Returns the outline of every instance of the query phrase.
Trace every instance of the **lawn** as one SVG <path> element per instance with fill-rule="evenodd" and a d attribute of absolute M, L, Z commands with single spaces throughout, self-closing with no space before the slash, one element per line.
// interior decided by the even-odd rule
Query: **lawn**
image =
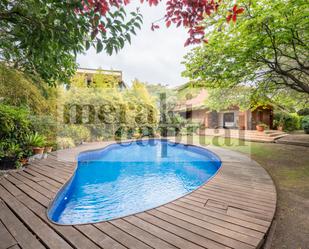
<path fill-rule="evenodd" d="M 296 146 L 272 143 L 266 143 L 246 142 L 236 139 L 232 139 L 208 137 L 202 137 L 194 136 L 193 140 L 202 144 L 210 144 L 226 148 L 244 153 L 250 156 L 266 169 L 273 179 L 277 189 L 278 199 L 276 217 L 277 224 L 272 246 L 275 249 L 301 249 L 308 248 L 309 242 L 309 152 L 309 147 Z"/>

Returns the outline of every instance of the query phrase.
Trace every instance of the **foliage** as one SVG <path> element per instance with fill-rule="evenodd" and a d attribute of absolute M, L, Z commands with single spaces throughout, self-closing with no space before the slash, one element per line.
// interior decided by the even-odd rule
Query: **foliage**
<path fill-rule="evenodd" d="M 110 75 L 105 73 L 101 70 L 99 69 L 93 77 L 93 83 L 92 87 L 101 88 L 117 88 L 119 84 L 120 79 L 119 77 L 114 75 Z"/>
<path fill-rule="evenodd" d="M 18 160 L 25 156 L 29 155 L 29 151 L 26 145 L 24 138 L 27 133 L 30 132 L 30 123 L 27 118 L 28 114 L 27 110 L 6 105 L 0 104 L 0 160 L 9 159 L 16 162 L 16 166 L 19 166 Z"/>
<path fill-rule="evenodd" d="M 309 114 L 309 108 L 304 108 L 300 110 L 296 113 L 300 116 L 308 116 Z"/>
<path fill-rule="evenodd" d="M 27 155 L 26 151 L 21 148 L 20 145 L 13 142 L 9 142 L 7 141 L 5 142 L 0 142 L 0 166 L 4 168 L 8 168 L 12 167 L 10 165 L 14 166 L 18 169 L 21 165 L 20 161 L 23 157 Z"/>
<path fill-rule="evenodd" d="M 27 110 L 6 105 L 0 104 L 0 139 L 1 141 L 5 140 L 9 140 L 17 143 L 18 142 L 22 141 L 23 136 L 27 134 L 30 130 L 30 123 L 28 119 L 28 114 L 29 114 Z"/>
<path fill-rule="evenodd" d="M 58 124 L 53 116 L 47 115 L 31 115 L 30 114 L 29 119 L 31 123 L 31 130 L 41 135 L 44 135 L 49 142 L 54 141 L 57 135 Z"/>
<path fill-rule="evenodd" d="M 57 148 L 60 149 L 64 149 L 76 147 L 75 146 L 73 139 L 68 137 L 57 137 Z"/>
<path fill-rule="evenodd" d="M 24 138 L 25 145 L 29 146 L 30 147 L 44 147 L 46 143 L 45 137 L 44 136 L 39 134 L 35 132 L 36 133 L 30 134 L 26 134 Z"/>
<path fill-rule="evenodd" d="M 220 21 L 210 18 L 203 20 L 209 33 L 207 35 L 208 43 L 201 47 L 196 48 L 186 56 L 186 70 L 183 75 L 200 82 L 206 87 L 215 88 L 230 88 L 240 85 L 252 86 L 257 89 L 262 93 L 268 94 L 292 89 L 299 92 L 309 94 L 308 60 L 309 52 L 308 46 L 309 34 L 309 23 L 307 20 L 306 14 L 303 10 L 308 8 L 308 2 L 304 0 L 291 0 L 285 1 L 277 0 L 273 1 L 262 0 L 258 1 L 238 1 L 238 3 L 245 6 L 245 11 L 236 25 L 227 25 L 224 21 Z M 223 13 L 219 11 L 219 15 Z"/>
<path fill-rule="evenodd" d="M 262 122 L 259 122 L 258 121 L 257 126 L 262 127 L 266 129 L 268 128 L 268 125 Z"/>
<path fill-rule="evenodd" d="M 81 143 L 89 140 L 91 136 L 90 132 L 88 128 L 82 125 L 66 125 L 59 131 L 58 136 L 63 137 L 71 138 L 74 142 L 77 145 Z"/>
<path fill-rule="evenodd" d="M 184 128 L 187 122 L 187 120 L 177 113 L 175 113 L 171 111 L 170 111 L 165 114 L 164 113 L 162 114 L 161 112 L 161 118 L 159 126 L 160 131 L 162 136 L 166 137 L 167 136 L 175 136 L 179 135 L 182 128 Z"/>
<path fill-rule="evenodd" d="M 300 121 L 300 117 L 295 113 L 277 112 L 276 112 L 274 116 L 274 124 L 276 127 L 281 126 L 282 126 L 285 131 L 290 131 L 299 130 L 301 127 Z"/>
<path fill-rule="evenodd" d="M 309 135 L 309 115 L 307 115 L 303 117 L 302 122 L 302 127 L 307 135 L 308 133 Z"/>
<path fill-rule="evenodd" d="M 162 109 L 169 111 L 173 110 L 178 102 L 178 93 L 176 90 L 172 89 L 160 84 L 145 84 L 147 90 L 156 104 L 157 108 Z"/>
<path fill-rule="evenodd" d="M 181 134 L 184 135 L 192 135 L 196 133 L 197 131 L 201 126 L 201 124 L 199 123 L 189 123 L 191 124 L 186 124 L 186 126 L 181 129 Z"/>
<path fill-rule="evenodd" d="M 127 17 L 124 8 L 115 6 L 116 1 L 110 1 L 112 6 L 105 10 L 103 4 L 108 1 L 39 1 L 25 0 L 23 1 L 1 1 L 0 6 L 0 30 L 1 34 L 0 43 L 0 53 L 5 60 L 9 62 L 16 68 L 24 70 L 33 74 L 39 74 L 43 79 L 51 84 L 55 84 L 56 81 L 65 82 L 75 73 L 76 65 L 75 59 L 77 54 L 86 50 L 91 46 L 95 46 L 98 52 L 104 49 L 109 54 L 122 48 L 127 41 L 131 42 L 131 34 L 135 34 L 142 21 L 141 15 L 137 12 L 131 12 Z"/>
<path fill-rule="evenodd" d="M 141 82 L 135 82 L 132 88 L 124 91 L 120 91 L 116 88 L 100 87 L 75 87 L 75 83 L 72 82 L 70 89 L 63 92 L 60 102 L 63 104 L 63 110 L 59 110 L 64 116 L 63 123 L 67 125 L 70 124 L 81 125 L 87 128 L 90 133 L 89 138 L 92 140 L 96 140 L 109 139 L 115 136 L 128 136 L 129 132 L 132 136 L 132 130 L 142 127 L 155 127 L 157 123 L 157 111 L 153 100 Z M 68 134 L 60 133 L 61 136 L 74 137 Z"/>
<path fill-rule="evenodd" d="M 126 42 L 131 42 L 131 35 L 136 35 L 136 30 L 141 28 L 142 17 L 138 10 L 129 13 L 126 7 L 130 0 L 115 0 L 111 1 L 93 0 L 77 1 L 73 0 L 63 1 L 34 1 L 30 0 L 12 1 L 5 0 L 0 2 L 0 28 L 1 35 L 0 42 L 0 56 L 15 67 L 39 76 L 50 84 L 55 85 L 57 81 L 68 83 L 68 79 L 73 76 L 76 68 L 76 55 L 83 52 L 93 46 L 99 53 L 103 50 L 109 54 L 116 52 L 123 48 Z M 196 1 L 178 0 L 167 0 L 166 5 L 166 13 L 163 18 L 168 28 L 172 24 L 188 28 L 189 37 L 184 45 L 199 43 L 204 40 L 204 27 L 201 22 L 206 16 L 215 15 L 222 2 L 225 10 L 229 9 L 229 16 L 235 21 L 238 14 L 243 13 L 243 8 L 239 7 L 229 0 L 225 1 L 211 1 L 200 0 Z M 146 0 L 150 6 L 158 4 L 161 0 Z M 160 28 L 158 24 L 152 24 L 152 29 Z M 221 19 L 226 19 L 220 15 Z"/>
<path fill-rule="evenodd" d="M 38 86 L 30 77 L 25 74 L 18 71 L 10 68 L 6 66 L 2 63 L 0 63 L 0 94 L 1 102 L 8 105 L 28 107 L 32 112 L 37 113 L 42 113 L 46 112 L 51 111 L 48 104 L 48 97 L 43 96 L 43 90 L 45 93 L 45 90 Z"/>

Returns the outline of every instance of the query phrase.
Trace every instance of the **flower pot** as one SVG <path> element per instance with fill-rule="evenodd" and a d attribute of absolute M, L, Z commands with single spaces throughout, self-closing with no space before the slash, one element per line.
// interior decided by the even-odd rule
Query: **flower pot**
<path fill-rule="evenodd" d="M 277 129 L 279 131 L 283 131 L 283 126 L 278 126 Z"/>
<path fill-rule="evenodd" d="M 53 147 L 52 146 L 48 146 L 44 148 L 44 153 L 48 153 L 52 152 Z"/>
<path fill-rule="evenodd" d="M 44 147 L 34 147 L 33 146 L 32 151 L 34 155 L 43 154 L 44 152 Z"/>
<path fill-rule="evenodd" d="M 21 158 L 20 161 L 21 165 L 24 165 L 28 163 L 28 158 Z"/>
<path fill-rule="evenodd" d="M 257 125 L 256 126 L 256 130 L 260 132 L 263 132 L 265 128 L 263 127 L 265 126 Z"/>
<path fill-rule="evenodd" d="M 161 135 L 158 131 L 156 134 L 155 132 L 155 137 L 160 137 Z"/>
<path fill-rule="evenodd" d="M 18 160 L 14 157 L 3 157 L 5 158 L 1 158 L 0 163 L 0 170 L 5 170 L 16 169 L 16 160 Z"/>
<path fill-rule="evenodd" d="M 136 133 L 137 134 L 133 134 L 133 137 L 136 139 L 140 138 L 142 136 L 140 134 Z"/>

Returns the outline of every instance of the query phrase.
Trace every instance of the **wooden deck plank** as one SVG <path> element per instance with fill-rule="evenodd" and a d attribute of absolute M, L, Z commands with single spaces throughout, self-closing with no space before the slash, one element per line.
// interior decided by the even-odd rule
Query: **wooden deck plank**
<path fill-rule="evenodd" d="M 208 210 L 203 207 L 195 206 L 194 203 L 190 202 L 191 201 L 187 202 L 182 200 L 178 200 L 178 201 L 173 202 L 174 204 L 200 213 L 205 215 L 206 220 L 208 218 L 206 217 L 211 217 L 238 225 L 254 230 L 264 233 L 267 231 L 268 227 L 257 224 L 243 220 L 229 216 L 230 215 L 223 214 Z"/>
<path fill-rule="evenodd" d="M 77 225 L 79 226 L 75 226 L 78 230 L 84 234 L 98 245 L 103 248 L 123 249 L 127 248 L 115 240 L 105 234 L 93 225 Z"/>
<path fill-rule="evenodd" d="M 43 187 L 39 184 L 38 183 L 31 180 L 15 172 L 10 175 L 13 176 L 15 178 L 28 186 L 33 189 L 45 196 L 45 197 L 49 199 L 53 198 L 54 194 L 53 192 L 52 192 L 48 189 L 44 187 Z"/>
<path fill-rule="evenodd" d="M 213 200 L 220 201 L 218 202 L 226 203 L 226 205 L 248 211 L 253 212 L 259 214 L 266 215 L 264 216 L 270 217 L 273 215 L 272 212 L 274 210 L 264 210 L 259 208 L 255 208 L 255 207 L 249 204 L 248 205 L 245 203 L 240 203 L 232 199 L 233 198 L 227 199 L 223 198 L 214 196 L 212 195 L 201 196 L 200 194 L 193 193 L 186 198 L 191 199 L 201 203 L 201 204 L 205 205 L 206 201 L 210 199 Z"/>
<path fill-rule="evenodd" d="M 48 207 L 50 200 L 51 199 L 49 199 L 38 192 L 37 191 L 22 183 L 23 184 L 19 184 L 15 186 L 20 189 L 20 190 L 28 195 L 32 198 L 36 200 L 42 204 L 43 206 Z M 15 182 L 10 180 L 15 179 L 12 177 L 8 177 L 7 179 L 13 184 Z"/>
<path fill-rule="evenodd" d="M 111 237 L 115 240 L 129 248 L 136 249 L 147 249 L 151 248 L 151 247 L 122 230 L 120 229 L 108 222 L 104 222 L 106 223 L 99 223 L 95 224 L 95 226 L 106 234 Z"/>
<path fill-rule="evenodd" d="M 208 199 L 219 200 L 223 202 L 227 202 L 234 206 L 243 207 L 244 207 L 257 210 L 257 212 L 261 211 L 266 213 L 271 212 L 272 214 L 273 208 L 274 207 L 268 207 L 258 204 L 252 203 L 248 201 L 247 202 L 241 199 L 235 198 L 228 195 L 222 194 L 221 195 L 212 193 L 213 192 L 203 192 L 200 190 L 198 190 L 191 194 L 194 196 L 201 199 L 202 200 Z"/>
<path fill-rule="evenodd" d="M 1 237 L 0 249 L 5 249 L 13 246 L 17 244 L 17 242 L 6 228 L 3 223 L 2 224 L 1 217 L 2 215 L 0 214 L 0 239 Z M 1 205 L 1 199 L 0 201 L 0 209 L 1 209 L 5 208 Z M 0 210 L 0 213 L 3 212 L 3 210 Z"/>
<path fill-rule="evenodd" d="M 232 196 L 237 196 L 241 195 L 243 197 L 247 198 L 251 200 L 257 200 L 257 198 L 260 202 L 269 204 L 274 205 L 276 202 L 272 199 L 274 198 L 265 198 L 258 194 L 248 194 L 248 191 L 244 192 L 245 191 L 236 190 L 231 188 L 225 187 L 220 186 L 222 185 L 210 185 L 206 187 L 201 189 L 210 189 L 214 191 L 222 192 L 223 191 L 230 194 Z"/>
<path fill-rule="evenodd" d="M 137 216 L 131 216 L 123 218 L 126 220 L 126 221 L 150 233 L 163 240 L 168 241 L 172 244 L 179 248 L 201 249 L 202 247 L 178 236 L 153 224 L 145 221 L 139 217 Z"/>
<path fill-rule="evenodd" d="M 160 249 L 162 248 L 171 249 L 175 249 L 176 247 L 166 242 L 143 230 L 133 225 L 122 219 L 119 219 L 109 222 L 126 232 L 142 241 L 146 244 L 154 248 Z"/>
<path fill-rule="evenodd" d="M 234 194 L 227 190 L 223 194 L 221 189 L 221 191 L 209 188 L 204 188 L 206 189 L 200 188 L 198 192 L 200 193 L 207 194 L 212 194 L 225 198 L 227 197 L 234 198 L 240 201 L 245 201 L 249 203 L 254 205 L 263 207 L 271 209 L 275 206 L 275 203 L 270 203 L 264 202 L 258 199 L 257 197 L 253 198 L 252 199 L 239 193 L 238 194 Z"/>
<path fill-rule="evenodd" d="M 19 172 L 18 173 L 18 174 L 34 182 L 35 182 L 46 189 L 50 190 L 51 192 L 56 193 L 58 192 L 59 188 L 56 187 L 48 182 L 44 179 L 40 177 L 33 176 L 23 171 Z"/>
<path fill-rule="evenodd" d="M 165 206 L 166 207 L 191 216 L 212 224 L 216 226 L 219 230 L 221 228 L 220 227 L 233 231 L 243 234 L 258 238 L 263 238 L 264 234 L 263 232 L 255 231 L 257 230 L 247 228 L 240 225 L 238 225 L 215 218 L 214 218 L 210 216 L 192 209 L 191 207 L 186 207 L 172 203 L 170 203 Z"/>
<path fill-rule="evenodd" d="M 31 171 L 33 172 L 33 171 L 51 179 L 61 184 L 62 186 L 67 180 L 64 179 L 59 177 L 51 172 L 47 171 L 45 171 L 41 169 L 38 167 L 31 167 Z"/>
<path fill-rule="evenodd" d="M 50 248 L 62 248 L 64 249 L 72 247 L 61 237 L 45 223 L 40 219 L 25 206 L 6 190 L 0 185 L 0 193 L 1 197 L 4 201 L 11 209 L 15 211 L 18 216 L 27 226 L 31 228 L 36 235 Z"/>
<path fill-rule="evenodd" d="M 50 222 L 47 217 L 46 214 L 46 209 L 43 205 L 29 197 L 27 194 L 24 193 L 17 195 L 17 199 L 26 206 L 40 218 L 47 224 L 52 228 L 59 234 L 61 234 L 64 239 L 76 248 L 98 248 L 94 243 L 81 233 L 73 227 L 71 226 L 62 226 L 56 225 Z M 6 186 L 5 184 L 5 188 L 7 185 L 11 185 L 13 184 L 9 182 L 8 181 Z M 17 186 L 21 186 L 23 185 L 19 185 Z M 13 186 L 11 186 L 12 190 Z"/>
<path fill-rule="evenodd" d="M 41 165 L 39 166 L 33 165 L 32 169 L 40 172 L 44 172 L 45 174 L 50 175 L 54 178 L 56 177 L 60 180 L 59 181 L 63 182 L 67 181 L 71 174 L 66 173 L 62 172 L 60 172 L 56 169 L 51 168 L 46 166 Z"/>
<path fill-rule="evenodd" d="M 51 178 L 41 174 L 35 171 L 34 171 L 29 167 L 23 170 L 25 171 L 22 172 L 25 172 L 31 175 L 41 179 L 47 182 L 52 185 L 58 189 L 62 187 L 61 186 L 64 184 L 58 182 Z"/>
<path fill-rule="evenodd" d="M 212 224 L 201 219 L 200 218 L 202 217 L 191 216 L 192 214 L 193 213 L 189 210 L 180 210 L 183 212 L 176 211 L 176 209 L 171 209 L 164 206 L 157 209 L 179 219 L 181 219 L 187 221 L 196 225 L 207 229 L 227 237 L 234 238 L 242 242 L 246 243 L 250 245 L 255 246 L 259 243 L 260 239 L 237 232 L 218 226 Z"/>
<path fill-rule="evenodd" d="M 204 228 L 189 222 L 170 215 L 160 211 L 158 209 L 154 209 L 147 212 L 150 213 L 150 214 L 168 222 L 182 228 L 192 232 L 203 237 L 208 240 L 208 243 L 212 243 L 215 245 L 211 245 L 216 246 L 220 248 L 220 245 L 222 245 L 226 248 L 251 249 L 255 247 L 239 241 L 235 239 L 227 237 Z M 209 247 L 212 248 L 211 246 Z"/>

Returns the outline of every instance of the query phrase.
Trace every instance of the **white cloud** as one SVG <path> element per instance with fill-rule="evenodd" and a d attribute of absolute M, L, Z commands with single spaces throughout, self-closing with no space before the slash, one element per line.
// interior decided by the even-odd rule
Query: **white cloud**
<path fill-rule="evenodd" d="M 187 31 L 182 27 L 178 28 L 172 27 L 166 29 L 164 22 L 160 23 L 161 28 L 153 32 L 150 29 L 152 22 L 164 16 L 165 11 L 165 7 L 163 3 L 155 7 L 150 7 L 144 3 L 140 9 L 144 17 L 144 21 L 142 29 L 138 31 L 136 36 L 132 38 L 132 43 L 125 45 L 124 49 L 117 54 L 110 56 L 104 53 L 96 54 L 95 50 L 91 49 L 84 55 L 79 55 L 77 61 L 81 67 L 94 68 L 113 69 L 122 70 L 125 82 L 130 84 L 134 78 L 151 83 L 157 83 L 166 84 L 170 86 L 175 86 L 187 82 L 187 79 L 181 77 L 181 72 L 185 69 L 181 63 L 183 56 L 193 47 L 184 47 L 185 41 L 188 37 Z M 137 3 L 131 4 L 130 8 L 134 8 L 139 5 Z"/>

